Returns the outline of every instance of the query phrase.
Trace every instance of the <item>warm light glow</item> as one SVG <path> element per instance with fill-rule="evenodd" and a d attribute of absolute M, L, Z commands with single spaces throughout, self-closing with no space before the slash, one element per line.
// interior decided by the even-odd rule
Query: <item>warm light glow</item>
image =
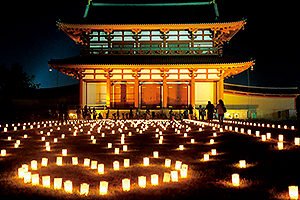
<path fill-rule="evenodd" d="M 216 149 L 211 149 L 211 155 L 217 155 L 217 153 Z"/>
<path fill-rule="evenodd" d="M 36 160 L 32 160 L 31 163 L 31 169 L 33 170 L 37 170 L 37 161 Z"/>
<path fill-rule="evenodd" d="M 138 176 L 138 183 L 141 188 L 145 188 L 146 186 L 146 176 Z"/>
<path fill-rule="evenodd" d="M 27 164 L 23 164 L 22 167 L 24 170 L 24 172 L 28 172 L 28 165 Z"/>
<path fill-rule="evenodd" d="M 61 189 L 62 187 L 62 178 L 54 178 L 54 189 Z"/>
<path fill-rule="evenodd" d="M 116 171 L 120 170 L 119 169 L 119 161 L 114 161 L 113 164 L 113 169 Z"/>
<path fill-rule="evenodd" d="M 299 146 L 300 144 L 300 138 L 299 137 L 295 137 L 294 141 L 295 145 Z"/>
<path fill-rule="evenodd" d="M 114 152 L 115 154 L 119 154 L 119 148 L 115 148 Z"/>
<path fill-rule="evenodd" d="M 143 160 L 143 165 L 145 166 L 149 166 L 149 164 L 150 162 L 148 157 L 144 157 Z"/>
<path fill-rule="evenodd" d="M 261 135 L 261 137 L 262 141 L 266 141 L 266 135 Z"/>
<path fill-rule="evenodd" d="M 126 178 L 124 179 L 122 179 L 122 185 L 123 191 L 129 191 L 130 189 L 130 179 Z"/>
<path fill-rule="evenodd" d="M 159 152 L 158 151 L 154 151 L 153 153 L 153 157 L 156 158 L 160 157 L 159 156 Z"/>
<path fill-rule="evenodd" d="M 178 170 L 182 169 L 181 168 L 181 166 L 182 162 L 180 161 L 176 161 L 175 165 L 175 169 Z"/>
<path fill-rule="evenodd" d="M 168 167 L 168 169 L 171 165 L 171 159 L 167 159 L 169 158 L 165 159 L 165 167 Z"/>
<path fill-rule="evenodd" d="M 31 179 L 32 185 L 39 185 L 39 174 L 33 174 L 31 175 L 32 181 Z"/>
<path fill-rule="evenodd" d="M 72 193 L 73 188 L 72 185 L 72 181 L 68 180 L 64 182 L 64 190 L 69 193 Z"/>
<path fill-rule="evenodd" d="M 123 145 L 123 150 L 124 152 L 128 151 L 128 146 L 127 145 Z"/>
<path fill-rule="evenodd" d="M 153 186 L 157 186 L 159 183 L 158 178 L 158 174 L 152 174 L 151 177 L 151 183 Z"/>
<path fill-rule="evenodd" d="M 31 181 L 31 172 L 25 172 L 24 175 L 24 183 L 30 183 Z"/>
<path fill-rule="evenodd" d="M 283 148 L 283 142 L 278 142 L 278 150 L 282 150 Z"/>
<path fill-rule="evenodd" d="M 42 179 L 43 187 L 50 188 L 50 176 L 42 176 Z"/>
<path fill-rule="evenodd" d="M 124 167 L 126 168 L 130 167 L 130 159 L 124 159 Z"/>
<path fill-rule="evenodd" d="M 99 191 L 100 195 L 106 195 L 108 190 L 108 182 L 106 181 L 100 181 L 100 186 Z"/>
<path fill-rule="evenodd" d="M 84 158 L 84 166 L 85 166 L 89 167 L 90 165 L 90 159 L 88 158 Z"/>
<path fill-rule="evenodd" d="M 246 168 L 246 161 L 244 160 L 240 160 L 239 163 L 239 167 L 242 168 Z"/>
<path fill-rule="evenodd" d="M 191 139 L 191 143 L 194 144 L 195 143 L 195 139 Z"/>
<path fill-rule="evenodd" d="M 89 191 L 89 185 L 86 183 L 82 183 L 80 186 L 80 195 L 88 195 Z"/>
<path fill-rule="evenodd" d="M 62 164 L 62 157 L 57 157 L 56 164 L 59 166 L 63 165 Z"/>
<path fill-rule="evenodd" d="M 233 186 L 239 186 L 239 174 L 235 173 L 236 174 L 232 174 L 232 182 Z"/>
<path fill-rule="evenodd" d="M 210 139 L 210 144 L 214 144 L 214 139 Z"/>
<path fill-rule="evenodd" d="M 112 148 L 112 143 L 108 143 L 108 148 Z"/>
<path fill-rule="evenodd" d="M 180 172 L 181 178 L 187 178 L 188 165 L 187 164 L 183 164 L 181 169 Z"/>
<path fill-rule="evenodd" d="M 72 164 L 74 165 L 78 165 L 78 157 L 72 157 Z"/>
<path fill-rule="evenodd" d="M 204 156 L 203 160 L 205 161 L 209 161 L 209 154 L 204 154 Z"/>
<path fill-rule="evenodd" d="M 98 173 L 100 174 L 104 174 L 104 164 L 98 164 Z"/>
<path fill-rule="evenodd" d="M 67 156 L 67 149 L 62 149 L 62 156 Z"/>
<path fill-rule="evenodd" d="M 283 142 L 283 135 L 279 134 L 278 137 L 279 142 Z"/>
<path fill-rule="evenodd" d="M 97 169 L 97 161 L 93 160 L 92 162 L 91 160 L 91 169 Z"/>
<path fill-rule="evenodd" d="M 267 138 L 268 140 L 271 139 L 271 133 L 266 133 Z"/>
<path fill-rule="evenodd" d="M 164 172 L 163 182 L 170 182 L 171 178 L 171 174 L 167 172 Z"/>
<path fill-rule="evenodd" d="M 256 131 L 255 133 L 256 137 L 260 137 L 260 131 Z"/>
<path fill-rule="evenodd" d="M 1 151 L 1 156 L 6 156 L 6 151 L 7 150 L 3 149 Z"/>
<path fill-rule="evenodd" d="M 289 186 L 289 195 L 291 199 L 298 199 L 298 186 Z"/>
<path fill-rule="evenodd" d="M 171 171 L 171 181 L 174 182 L 178 182 L 178 171 Z"/>
<path fill-rule="evenodd" d="M 184 150 L 184 145 L 179 145 L 179 150 Z"/>
<path fill-rule="evenodd" d="M 18 168 L 18 177 L 20 178 L 24 178 L 25 173 L 24 168 L 20 167 L 22 168 Z"/>

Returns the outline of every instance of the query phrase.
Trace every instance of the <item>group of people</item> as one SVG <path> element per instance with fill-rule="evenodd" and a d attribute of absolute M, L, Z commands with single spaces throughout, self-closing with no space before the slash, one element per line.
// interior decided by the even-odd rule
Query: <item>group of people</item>
<path fill-rule="evenodd" d="M 199 120 L 201 116 L 201 119 L 204 120 L 205 113 L 205 109 L 207 112 L 207 120 L 210 121 L 212 120 L 214 115 L 215 111 L 217 111 L 218 119 L 221 125 L 222 124 L 223 124 L 224 115 L 227 111 L 227 110 L 224 104 L 223 100 L 220 99 L 218 104 L 215 106 L 210 102 L 212 101 L 208 101 L 208 103 L 204 109 L 200 104 L 199 107 Z"/>

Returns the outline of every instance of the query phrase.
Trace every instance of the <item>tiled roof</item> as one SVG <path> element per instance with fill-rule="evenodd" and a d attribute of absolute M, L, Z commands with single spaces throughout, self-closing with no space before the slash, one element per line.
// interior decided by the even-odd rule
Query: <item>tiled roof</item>
<path fill-rule="evenodd" d="M 229 63 L 235 63 L 248 62 L 250 59 L 239 58 L 227 56 L 173 56 L 144 56 L 139 56 L 78 56 L 69 58 L 61 59 L 52 59 L 49 61 L 49 65 L 75 65 L 79 64 L 81 65 L 104 64 L 111 65 L 115 64 L 120 65 L 133 65 L 140 64 L 138 65 L 164 64 L 168 65 L 185 64 L 206 64 Z"/>

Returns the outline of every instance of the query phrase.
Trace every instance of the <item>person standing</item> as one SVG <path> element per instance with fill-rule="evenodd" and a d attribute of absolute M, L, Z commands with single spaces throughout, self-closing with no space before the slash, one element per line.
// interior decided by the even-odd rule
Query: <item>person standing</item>
<path fill-rule="evenodd" d="M 225 112 L 226 112 L 226 108 L 224 104 L 223 100 L 220 99 L 219 101 L 219 105 L 218 103 L 216 107 L 217 110 L 218 118 L 220 125 L 223 125 L 223 121 Z"/>
<path fill-rule="evenodd" d="M 199 120 L 202 120 L 203 122 L 205 114 L 205 110 L 200 104 L 199 106 Z"/>
<path fill-rule="evenodd" d="M 213 115 L 214 111 L 215 108 L 213 104 L 211 104 L 211 101 L 208 101 L 208 104 L 207 104 L 205 109 L 207 110 L 207 120 L 210 121 L 213 119 Z"/>

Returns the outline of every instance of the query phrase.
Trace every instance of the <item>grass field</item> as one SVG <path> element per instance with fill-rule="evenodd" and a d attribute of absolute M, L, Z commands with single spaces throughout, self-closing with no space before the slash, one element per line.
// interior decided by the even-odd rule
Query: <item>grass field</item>
<path fill-rule="evenodd" d="M 289 199 L 288 186 L 293 185 L 300 185 L 299 161 L 300 155 L 300 147 L 294 145 L 294 138 L 300 136 L 297 130 L 256 126 L 244 124 L 232 124 L 228 122 L 227 126 L 238 127 L 239 132 L 226 130 L 221 131 L 217 128 L 213 131 L 213 125 L 194 121 L 128 121 L 117 121 L 104 120 L 96 121 L 64 124 L 47 123 L 45 128 L 41 122 L 39 129 L 36 124 L 31 128 L 27 123 L 24 131 L 22 123 L 15 132 L 9 124 L 8 131 L 4 132 L 3 124 L 0 130 L 0 148 L 6 150 L 7 156 L 0 156 L 0 191 L 2 199 Z M 188 178 L 180 178 L 180 170 L 177 170 L 179 177 L 178 182 L 163 182 L 164 173 L 174 171 L 176 160 L 188 165 Z M 29 165 L 29 171 L 33 174 L 39 174 L 39 185 L 34 186 L 30 183 L 24 183 L 22 178 L 18 178 L 18 170 L 24 163 Z M 73 184 L 73 194 L 66 193 L 63 189 L 57 190 L 53 189 L 53 180 L 59 177 L 64 181 L 71 180 Z M 85 158 L 104 164 L 105 168 L 104 174 L 100 175 L 97 170 L 83 165 Z M 99 196 L 99 181 L 108 181 L 108 194 Z M 89 184 L 89 195 L 80 195 L 80 186 L 83 182 Z M 230 176 L 237 172 L 240 177 L 240 186 L 233 186 Z M 51 185 L 49 189 L 42 186 L 42 176 L 51 176 Z M 125 177 L 130 179 L 130 191 L 122 191 L 122 181 Z M 271 139 L 263 142 L 260 137 L 255 137 L 255 131 L 260 131 L 260 135 L 271 133 Z M 159 186 L 151 186 L 151 174 L 159 174 Z M 146 188 L 141 188 L 138 184 L 138 176 L 146 176 L 147 182 Z M 278 134 L 284 135 L 283 150 L 277 150 Z M 32 159 L 38 162 L 37 170 L 31 170 L 30 165 Z M 143 166 L 143 157 L 149 157 L 150 166 Z M 118 171 L 113 169 L 113 161 L 119 161 L 120 167 Z M 245 168 L 239 168 L 239 160 L 245 160 L 247 164 Z M 47 167 L 41 165 L 42 158 L 49 158 Z M 62 167 L 56 164 L 57 157 L 62 157 L 63 161 Z M 78 157 L 79 165 L 72 165 L 72 157 Z M 130 167 L 123 167 L 124 159 L 130 159 Z M 171 159 L 171 167 L 165 167 L 165 158 Z M 153 151 L 159 151 L 159 158 L 153 158 Z M 45 142 L 50 142 L 50 151 L 46 151 Z M 20 140 L 19 148 L 14 148 L 15 140 Z M 62 149 L 67 149 L 67 156 L 62 156 Z M 209 160 L 204 162 L 204 154 L 209 154 Z M 120 144 L 122 133 L 125 139 L 124 144 Z M 119 148 L 120 154 L 114 154 L 115 148 Z M 96 143 L 92 144 L 91 135 L 96 139 Z M 159 136 L 163 136 L 162 144 L 159 144 Z M 123 152 L 123 145 L 127 145 L 128 150 Z M 216 149 L 216 155 L 212 155 L 211 149 Z M 184 149 L 180 150 L 178 145 L 184 145 Z M 108 143 L 112 143 L 112 148 L 108 148 Z M 248 129 L 251 129 L 251 135 L 247 134 Z M 246 133 L 240 133 L 242 127 Z M 191 139 L 195 139 L 195 143 L 191 143 Z M 29 138 L 24 138 L 25 133 Z M 61 138 L 63 133 L 66 138 Z M 56 137 L 58 142 L 53 142 Z M 9 135 L 12 139 L 8 140 Z M 213 139 L 214 143 L 209 142 Z"/>

